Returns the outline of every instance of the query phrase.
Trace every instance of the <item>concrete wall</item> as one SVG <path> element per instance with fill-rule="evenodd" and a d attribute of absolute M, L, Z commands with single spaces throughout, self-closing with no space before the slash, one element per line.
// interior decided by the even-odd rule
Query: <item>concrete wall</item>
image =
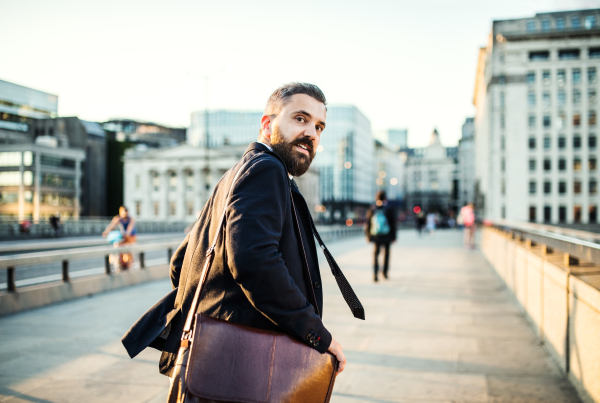
<path fill-rule="evenodd" d="M 576 265 L 567 265 L 564 254 L 559 251 L 547 253 L 543 245 L 533 245 L 527 240 L 514 239 L 512 234 L 490 227 L 485 227 L 483 231 L 482 250 L 486 257 L 514 295 L 540 339 L 578 392 L 582 400 L 587 403 L 600 403 L 600 268 L 592 264 L 581 262 Z"/>

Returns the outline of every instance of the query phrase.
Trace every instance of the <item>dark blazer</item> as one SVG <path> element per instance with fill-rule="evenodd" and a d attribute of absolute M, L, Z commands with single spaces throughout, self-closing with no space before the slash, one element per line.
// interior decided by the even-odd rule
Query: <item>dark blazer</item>
<path fill-rule="evenodd" d="M 282 161 L 261 143 L 252 143 L 243 158 L 222 177 L 202 211 L 199 219 L 171 259 L 171 279 L 174 290 L 147 312 L 121 340 L 132 358 L 149 345 L 162 350 L 160 372 L 166 375 L 171 374 L 178 350 L 183 327 L 199 281 L 207 250 L 215 233 L 234 176 L 244 163 L 257 153 L 261 153 L 241 175 L 232 193 L 226 214 L 226 224 L 215 250 L 215 257 L 205 283 L 198 311 L 209 316 L 261 329 L 282 331 L 301 339 L 322 353 L 328 350 L 332 337 L 322 323 L 323 297 L 315 244 L 310 225 L 308 206 L 295 185 L 290 179 Z M 293 196 L 300 227 L 300 238 L 294 224 L 290 192 Z M 321 338 L 316 346 L 306 340 L 312 331 Z M 306 273 L 305 262 L 309 263 L 309 274 Z"/>
<path fill-rule="evenodd" d="M 375 206 L 367 211 L 366 222 L 364 228 L 365 234 L 368 238 L 370 242 L 379 243 L 390 243 L 396 240 L 397 234 L 397 219 L 395 209 L 384 205 L 379 207 Z M 388 223 L 390 227 L 390 232 L 385 235 L 380 235 L 374 236 L 370 234 L 371 228 L 371 218 L 373 217 L 375 210 L 384 210 Z"/>

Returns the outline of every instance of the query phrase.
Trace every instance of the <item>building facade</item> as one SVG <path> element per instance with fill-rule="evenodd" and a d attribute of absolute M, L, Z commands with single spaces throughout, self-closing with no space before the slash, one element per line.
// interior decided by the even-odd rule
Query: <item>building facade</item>
<path fill-rule="evenodd" d="M 400 152 L 396 146 L 390 146 L 375 139 L 375 162 L 377 179 L 375 180 L 377 190 L 384 190 L 389 201 L 394 203 L 397 207 L 401 207 L 404 196 L 404 164 L 406 160 L 406 155 Z"/>
<path fill-rule="evenodd" d="M 260 122 L 263 115 L 261 111 L 246 111 L 217 110 L 213 111 L 198 111 L 191 114 L 191 123 L 188 132 L 188 143 L 194 146 L 206 146 L 208 133 L 209 148 L 217 148 L 226 145 L 247 145 L 257 140 L 260 132 Z"/>
<path fill-rule="evenodd" d="M 466 204 L 475 202 L 475 131 L 474 118 L 467 118 L 462 127 L 462 137 L 459 141 L 458 148 L 458 206 L 461 207 Z"/>
<path fill-rule="evenodd" d="M 32 143 L 34 138 L 34 130 L 32 126 L 34 119 L 39 119 L 56 117 L 58 110 L 58 97 L 54 95 L 5 81 L 0 80 L 0 144 L 28 143 Z"/>
<path fill-rule="evenodd" d="M 431 136 L 429 145 L 424 148 L 407 149 L 407 158 L 405 170 L 405 196 L 407 209 L 412 211 L 418 206 L 423 212 L 438 212 L 445 215 L 449 210 L 458 211 L 458 174 L 457 147 L 445 147 L 441 144 L 438 131 L 434 130 Z"/>
<path fill-rule="evenodd" d="M 598 149 L 597 145 L 598 75 L 600 68 L 600 9 L 535 14 L 532 18 L 494 21 L 487 46 L 480 50 L 474 98 L 476 109 L 476 187 L 479 213 L 487 219 L 504 218 L 524 221 L 571 224 L 578 223 L 596 223 L 598 219 Z"/>
<path fill-rule="evenodd" d="M 136 219 L 164 221 L 191 222 L 195 221 L 219 180 L 244 154 L 247 146 L 225 146 L 208 150 L 208 159 L 206 148 L 193 146 L 189 144 L 182 144 L 171 148 L 149 149 L 140 147 L 127 150 L 125 154 L 124 196 L 125 204 Z M 313 208 L 319 204 L 318 185 L 318 173 L 312 168 L 296 181 L 309 207 Z"/>
<path fill-rule="evenodd" d="M 129 142 L 139 144 L 144 144 L 150 147 L 170 147 L 186 141 L 186 128 L 174 128 L 150 122 L 146 122 L 127 119 L 113 119 L 106 122 L 102 123 L 102 128 L 107 132 L 113 135 L 118 142 Z"/>
<path fill-rule="evenodd" d="M 80 204 L 82 175 L 80 167 L 85 159 L 84 150 L 50 147 L 38 144 L 21 143 L 2 145 L 0 153 L 0 216 L 17 219 L 21 221 L 28 219 L 37 222 L 58 213 L 64 218 L 79 217 L 81 208 Z"/>
<path fill-rule="evenodd" d="M 408 148 L 408 129 L 386 129 L 375 132 L 375 138 L 385 144 L 389 147 L 393 149 L 404 149 Z"/>

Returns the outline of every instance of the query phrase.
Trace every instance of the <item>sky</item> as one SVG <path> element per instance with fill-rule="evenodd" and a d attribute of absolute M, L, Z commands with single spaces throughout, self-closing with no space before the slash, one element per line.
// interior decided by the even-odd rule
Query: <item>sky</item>
<path fill-rule="evenodd" d="M 330 104 L 354 104 L 370 119 L 373 131 L 389 128 L 408 128 L 410 147 L 426 146 L 433 128 L 438 128 L 442 144 L 452 147 L 460 139 L 462 122 L 475 113 L 472 101 L 478 49 L 486 44 L 493 20 L 528 17 L 540 12 L 600 7 L 600 0 L 410 0 L 306 0 L 302 1 L 232 0 L 207 1 L 201 0 L 140 1 L 116 0 L 0 0 L 0 34 L 3 44 L 0 54 L 0 79 L 59 95 L 59 116 L 77 116 L 84 120 L 103 121 L 113 118 L 130 118 L 183 127 L 189 126 L 191 111 L 205 109 L 261 110 L 271 92 L 283 83 L 294 81 L 312 82 L 323 90 Z"/>

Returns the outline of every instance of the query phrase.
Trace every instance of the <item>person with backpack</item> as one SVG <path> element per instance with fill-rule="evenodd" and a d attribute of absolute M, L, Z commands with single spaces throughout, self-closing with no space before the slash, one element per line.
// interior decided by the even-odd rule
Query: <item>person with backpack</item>
<path fill-rule="evenodd" d="M 396 214 L 393 208 L 388 207 L 387 197 L 384 190 L 381 190 L 376 193 L 376 204 L 367 213 L 367 219 L 365 225 L 365 234 L 368 241 L 374 243 L 374 282 L 378 281 L 379 264 L 378 261 L 380 250 L 384 247 L 384 261 L 382 273 L 384 278 L 388 279 L 389 257 L 390 244 L 395 242 L 397 225 Z"/>

